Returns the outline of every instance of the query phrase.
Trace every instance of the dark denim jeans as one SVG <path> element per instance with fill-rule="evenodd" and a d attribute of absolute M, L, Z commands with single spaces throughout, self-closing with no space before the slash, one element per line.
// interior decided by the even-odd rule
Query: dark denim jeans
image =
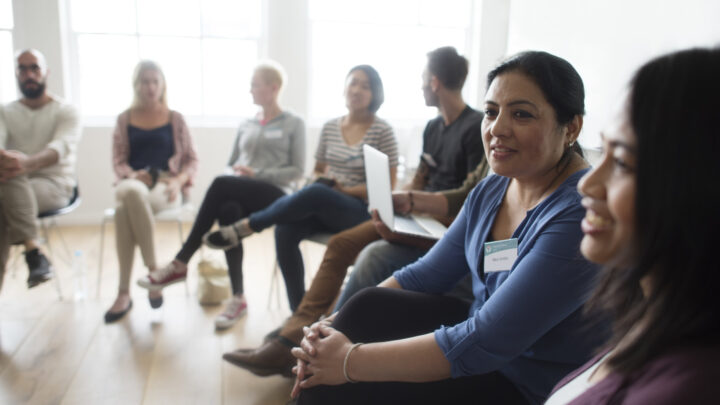
<path fill-rule="evenodd" d="M 275 232 L 276 254 L 286 285 L 289 303 L 292 311 L 297 308 L 305 292 L 304 281 L 304 266 L 298 242 L 314 234 L 322 232 L 336 233 L 354 226 L 369 219 L 367 204 L 361 199 L 344 194 L 326 185 L 315 183 L 304 188 L 293 194 L 281 197 L 268 207 L 249 216 L 250 227 L 257 232 L 276 224 Z"/>

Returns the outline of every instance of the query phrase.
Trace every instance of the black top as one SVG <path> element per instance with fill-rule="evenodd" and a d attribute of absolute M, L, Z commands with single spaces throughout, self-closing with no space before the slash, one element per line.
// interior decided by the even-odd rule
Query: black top
<path fill-rule="evenodd" d="M 484 114 L 467 106 L 456 119 L 446 127 L 442 115 L 428 122 L 423 135 L 423 154 L 421 158 L 421 165 L 426 165 L 428 169 L 425 188 L 426 191 L 435 191 L 453 189 L 461 185 L 469 172 L 472 172 L 485 157 L 484 147 L 482 142 L 481 125 Z"/>
<path fill-rule="evenodd" d="M 172 127 L 170 123 L 163 126 L 150 129 L 142 129 L 128 124 L 129 152 L 128 164 L 135 170 L 153 168 L 164 171 L 168 171 L 168 162 L 174 153 L 174 143 Z"/>

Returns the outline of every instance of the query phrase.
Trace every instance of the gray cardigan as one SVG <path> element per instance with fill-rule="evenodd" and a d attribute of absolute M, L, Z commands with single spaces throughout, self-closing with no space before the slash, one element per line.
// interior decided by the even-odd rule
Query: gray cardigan
<path fill-rule="evenodd" d="M 238 164 L 251 167 L 255 170 L 255 178 L 269 182 L 287 191 L 291 191 L 291 184 L 302 177 L 305 169 L 305 130 L 304 121 L 299 117 L 289 112 L 285 111 L 263 126 L 258 119 L 249 119 L 240 126 L 233 145 L 233 150 L 227 165 L 232 166 Z"/>

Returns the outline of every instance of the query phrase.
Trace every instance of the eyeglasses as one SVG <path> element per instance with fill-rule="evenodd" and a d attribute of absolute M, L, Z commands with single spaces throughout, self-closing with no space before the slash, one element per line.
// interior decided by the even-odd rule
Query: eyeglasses
<path fill-rule="evenodd" d="M 25 65 L 18 65 L 16 69 L 16 74 L 19 75 L 26 74 L 29 72 L 34 73 L 32 74 L 37 74 L 41 73 L 41 67 L 36 64 L 35 64 L 27 66 Z"/>

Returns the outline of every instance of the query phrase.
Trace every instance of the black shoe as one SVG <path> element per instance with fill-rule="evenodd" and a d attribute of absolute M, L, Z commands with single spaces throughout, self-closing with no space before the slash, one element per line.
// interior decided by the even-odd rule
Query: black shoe
<path fill-rule="evenodd" d="M 25 253 L 25 259 L 29 269 L 29 274 L 27 282 L 28 288 L 32 288 L 52 278 L 53 276 L 53 269 L 51 264 L 45 256 L 36 248 Z"/>
<path fill-rule="evenodd" d="M 132 300 L 130 300 L 128 305 L 127 308 L 119 312 L 113 312 L 107 311 L 104 316 L 104 319 L 105 323 L 112 323 L 119 320 L 127 314 L 132 307 L 133 303 L 132 304 Z"/>
<path fill-rule="evenodd" d="M 148 297 L 148 298 L 151 308 L 156 309 L 160 308 L 163 304 L 164 300 L 163 301 L 163 296 L 161 296 L 157 298 L 152 298 Z"/>

